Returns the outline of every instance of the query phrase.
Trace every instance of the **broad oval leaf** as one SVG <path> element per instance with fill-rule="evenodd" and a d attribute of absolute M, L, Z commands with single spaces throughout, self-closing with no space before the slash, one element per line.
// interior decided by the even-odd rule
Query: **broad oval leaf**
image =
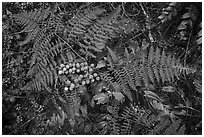
<path fill-rule="evenodd" d="M 106 66 L 106 62 L 104 60 L 100 60 L 97 64 L 96 68 L 100 69 L 101 68 Z"/>
<path fill-rule="evenodd" d="M 162 91 L 165 92 L 175 92 L 175 88 L 171 86 L 164 86 L 166 87 L 162 87 Z"/>
<path fill-rule="evenodd" d="M 107 94 L 103 93 L 100 93 L 98 94 L 93 97 L 91 103 L 93 107 L 95 104 L 94 100 L 95 101 L 97 101 L 96 105 L 97 104 L 104 104 L 109 101 L 109 98 Z"/>
<path fill-rule="evenodd" d="M 154 100 L 161 101 L 162 101 L 160 97 L 156 94 L 150 91 L 145 91 L 144 90 L 145 94 L 144 96 Z"/>
<path fill-rule="evenodd" d="M 162 103 L 155 100 L 151 101 L 153 102 L 150 102 L 153 108 L 158 110 L 162 110 L 163 112 L 164 108 L 164 105 Z"/>
<path fill-rule="evenodd" d="M 90 124 L 89 124 L 85 126 L 84 131 L 86 133 L 90 132 L 93 126 Z"/>
<path fill-rule="evenodd" d="M 81 109 L 82 116 L 86 117 L 87 115 L 87 105 L 85 104 L 84 106 L 80 106 L 80 111 Z"/>
<path fill-rule="evenodd" d="M 114 92 L 112 93 L 113 95 L 117 100 L 121 102 L 124 101 L 124 97 L 126 97 L 120 92 Z"/>

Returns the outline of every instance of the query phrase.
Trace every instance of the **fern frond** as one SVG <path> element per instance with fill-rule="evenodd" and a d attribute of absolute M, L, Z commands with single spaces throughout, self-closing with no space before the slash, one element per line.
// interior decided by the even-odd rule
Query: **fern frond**
<path fill-rule="evenodd" d="M 181 124 L 181 120 L 179 119 L 177 120 L 173 123 L 167 128 L 166 129 L 162 134 L 165 135 L 177 135 L 177 131 L 179 134 L 184 134 L 185 130 L 185 125 L 183 125 Z"/>
<path fill-rule="evenodd" d="M 114 27 L 114 21 L 118 15 L 120 11 L 120 8 L 118 8 L 118 9 L 109 15 L 109 16 L 101 18 L 101 20 L 99 20 L 94 24 L 86 31 L 90 32 L 86 34 L 83 38 L 86 45 L 89 45 L 88 48 L 92 45 L 97 49 L 100 50 L 104 48 L 106 44 L 107 40 L 108 40 L 117 36 L 116 33 L 117 29 L 118 28 Z"/>
<path fill-rule="evenodd" d="M 156 125 L 148 134 L 149 135 L 154 135 L 158 133 L 159 133 L 165 129 L 165 128 L 169 123 L 169 119 L 167 118 L 164 120 L 163 120 L 157 124 Z"/>
<path fill-rule="evenodd" d="M 116 84 L 117 82 L 119 86 L 120 86 L 123 93 L 123 94 L 127 96 L 130 101 L 132 101 L 132 95 L 128 86 L 127 87 L 127 82 L 126 84 L 125 79 L 128 79 L 124 77 L 127 75 L 124 75 L 123 70 L 122 71 L 121 69 L 117 71 L 113 70 L 112 72 L 112 76 L 114 77 Z"/>
<path fill-rule="evenodd" d="M 15 14 L 12 16 L 17 22 L 17 23 L 23 27 L 23 28 L 24 29 L 19 32 L 21 33 L 25 32 L 28 33 L 26 39 L 18 44 L 22 45 L 27 44 L 29 42 L 34 39 L 42 27 L 41 24 L 43 22 L 49 17 L 50 13 L 50 8 L 48 8 L 44 10 L 42 9 L 36 9 L 35 11 L 29 12 L 30 13 L 24 12 L 19 14 Z"/>
<path fill-rule="evenodd" d="M 130 69 L 130 73 L 133 78 L 135 85 L 141 85 L 141 82 L 139 81 L 143 81 L 144 85 L 147 86 L 150 81 L 153 83 L 158 83 L 173 82 L 174 78 L 180 78 L 178 77 L 182 74 L 187 75 L 190 73 L 194 73 L 195 71 L 195 69 L 187 67 L 188 66 L 183 66 L 178 59 L 176 60 L 177 59 L 173 56 L 172 58 L 171 54 L 166 55 L 166 53 L 163 49 L 162 53 L 160 52 L 160 48 L 156 47 L 156 49 L 156 51 L 154 51 L 155 48 L 151 47 L 150 46 L 149 50 L 141 51 L 139 51 L 137 59 L 132 59 L 131 62 L 127 68 L 128 69 Z"/>
<path fill-rule="evenodd" d="M 149 110 L 145 110 L 141 108 L 137 107 L 130 107 L 132 108 L 126 107 L 123 111 L 121 115 L 121 116 L 124 120 L 122 124 L 121 131 L 124 134 L 132 134 L 133 131 L 133 134 L 143 134 L 140 132 L 144 132 L 144 133 L 154 125 L 157 120 L 156 116 Z M 142 131 L 143 130 L 145 131 Z"/>
<path fill-rule="evenodd" d="M 18 14 L 15 14 L 12 16 L 17 22 L 18 23 L 22 26 L 25 28 L 20 32 L 29 32 L 36 28 L 38 25 L 39 27 L 39 23 L 43 21 L 43 20 L 47 18 L 50 13 L 49 10 L 50 12 L 50 8 L 44 10 L 42 9 L 37 9 L 34 11 L 27 13 L 26 11 L 22 13 Z"/>

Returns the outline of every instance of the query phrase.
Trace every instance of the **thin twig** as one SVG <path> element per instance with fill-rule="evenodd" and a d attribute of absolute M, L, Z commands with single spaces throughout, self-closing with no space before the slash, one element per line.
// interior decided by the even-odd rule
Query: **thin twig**
<path fill-rule="evenodd" d="M 83 57 L 76 53 L 74 49 L 70 46 L 68 42 L 56 34 L 56 36 L 66 43 L 73 52 L 79 57 L 85 61 L 86 61 Z"/>

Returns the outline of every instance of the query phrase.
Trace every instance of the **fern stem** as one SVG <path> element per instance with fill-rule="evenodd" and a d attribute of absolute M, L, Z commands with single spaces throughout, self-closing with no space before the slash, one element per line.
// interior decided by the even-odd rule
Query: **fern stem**
<path fill-rule="evenodd" d="M 67 41 L 66 41 L 62 38 L 56 34 L 56 36 L 66 43 L 75 54 L 79 57 L 85 61 L 86 61 L 83 57 L 76 53 L 75 50 L 72 49 L 72 48 Z"/>

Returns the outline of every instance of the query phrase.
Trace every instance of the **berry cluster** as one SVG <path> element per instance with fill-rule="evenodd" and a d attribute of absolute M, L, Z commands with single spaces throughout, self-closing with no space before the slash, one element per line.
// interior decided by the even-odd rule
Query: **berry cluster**
<path fill-rule="evenodd" d="M 90 64 L 90 67 L 87 62 L 75 62 L 77 63 L 62 64 L 60 65 L 58 73 L 59 75 L 63 75 L 66 76 L 66 80 L 64 80 L 65 86 L 64 90 L 66 91 L 70 90 L 71 92 L 74 88 L 78 88 L 80 86 L 84 86 L 84 85 L 92 83 L 96 81 L 99 81 L 100 79 L 99 75 L 95 72 L 94 73 L 95 68 L 94 70 L 95 65 L 94 64 Z"/>

